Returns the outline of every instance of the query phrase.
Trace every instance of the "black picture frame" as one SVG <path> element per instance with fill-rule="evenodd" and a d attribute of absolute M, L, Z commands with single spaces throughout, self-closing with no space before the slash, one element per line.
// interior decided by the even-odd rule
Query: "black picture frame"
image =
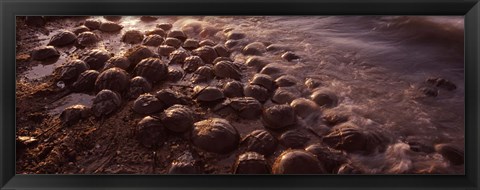
<path fill-rule="evenodd" d="M 189 0 L 138 0 L 67 0 L 1 0 L 0 7 L 1 16 L 0 55 L 1 86 L 0 103 L 0 127 L 1 131 L 0 144 L 0 189 L 151 189 L 311 189 L 459 189 L 468 190 L 479 189 L 480 154 L 479 145 L 479 90 L 480 20 L 480 4 L 478 0 L 297 0 L 205 0 L 201 1 Z M 182 176 L 160 175 L 15 175 L 15 15 L 465 15 L 465 21 L 465 152 L 465 175 L 308 175 L 256 176 L 220 175 L 188 175 Z"/>

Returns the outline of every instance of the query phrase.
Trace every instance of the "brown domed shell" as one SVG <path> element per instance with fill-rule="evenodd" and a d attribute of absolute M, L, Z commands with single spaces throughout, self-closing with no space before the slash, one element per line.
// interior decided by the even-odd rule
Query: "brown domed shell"
<path fill-rule="evenodd" d="M 279 137 L 279 139 L 280 143 L 285 147 L 296 149 L 301 148 L 303 148 L 310 139 L 306 134 L 299 130 L 289 130 L 285 132 Z"/>
<path fill-rule="evenodd" d="M 184 77 L 185 73 L 184 73 L 183 69 L 182 69 L 178 67 L 169 67 L 168 70 L 168 75 L 167 80 L 172 81 L 170 82 L 175 82 L 180 80 Z"/>
<path fill-rule="evenodd" d="M 215 42 L 213 42 L 213 41 L 209 39 L 204 39 L 206 40 L 202 40 L 199 44 L 201 46 L 213 46 L 211 47 L 215 46 Z"/>
<path fill-rule="evenodd" d="M 90 115 L 90 108 L 86 106 L 78 104 L 79 105 L 76 105 L 70 106 L 64 109 L 60 115 L 60 119 L 62 123 L 63 126 L 70 126 L 76 123 L 81 120 L 81 119 L 86 118 Z"/>
<path fill-rule="evenodd" d="M 156 47 L 161 45 L 164 41 L 163 37 L 159 35 L 155 34 L 151 35 L 149 35 L 143 40 L 143 44 L 147 46 L 151 46 Z"/>
<path fill-rule="evenodd" d="M 268 90 L 265 88 L 261 86 L 257 85 L 246 85 L 244 88 L 244 93 L 245 97 L 252 97 L 256 99 L 261 102 L 264 102 L 268 100 L 269 96 Z"/>
<path fill-rule="evenodd" d="M 318 90 L 311 94 L 311 99 L 315 102 L 321 107 L 329 108 L 334 107 L 338 104 L 338 100 L 336 96 L 332 92 L 325 90 Z"/>
<path fill-rule="evenodd" d="M 126 57 L 127 57 L 131 64 L 131 68 L 135 67 L 140 61 L 146 58 L 153 57 L 154 55 L 154 53 L 149 49 L 145 46 L 141 45 L 139 45 L 127 50 L 127 52 L 123 55 Z"/>
<path fill-rule="evenodd" d="M 84 46 L 88 46 L 93 45 L 100 41 L 99 37 L 94 33 L 89 31 L 88 31 L 80 33 L 77 37 L 77 41 L 79 45 Z"/>
<path fill-rule="evenodd" d="M 108 21 L 101 23 L 100 27 L 99 25 L 99 30 L 103 32 L 117 32 L 123 29 L 123 28 L 124 27 L 119 24 L 114 22 Z"/>
<path fill-rule="evenodd" d="M 160 47 L 159 45 L 158 51 L 157 49 L 159 55 L 162 56 L 169 56 L 169 54 L 176 50 L 176 48 L 172 46 L 166 45 L 161 45 Z"/>
<path fill-rule="evenodd" d="M 128 93 L 128 97 L 131 98 L 135 98 L 135 99 L 142 94 L 150 92 L 152 89 L 150 82 L 143 77 L 139 76 L 138 76 L 131 79 L 130 82 Z"/>
<path fill-rule="evenodd" d="M 77 27 L 73 29 L 72 28 L 72 32 L 76 35 L 77 35 L 84 32 L 90 31 L 91 30 L 87 27 L 83 25 Z"/>
<path fill-rule="evenodd" d="M 183 64 L 185 60 L 189 55 L 188 54 L 185 50 L 176 50 L 169 54 L 170 62 L 170 64 Z"/>
<path fill-rule="evenodd" d="M 239 155 L 234 167 L 233 173 L 238 174 L 270 174 L 270 168 L 267 161 L 264 156 L 255 152 L 246 152 L 246 153 Z"/>
<path fill-rule="evenodd" d="M 168 33 L 167 37 L 177 38 L 178 39 L 182 41 L 182 42 L 186 40 L 187 38 L 186 34 L 183 31 L 179 30 L 172 30 Z"/>
<path fill-rule="evenodd" d="M 97 117 L 104 117 L 109 115 L 113 113 L 119 109 L 121 105 L 121 96 L 117 93 L 113 91 L 107 89 L 103 89 L 105 90 L 102 90 L 97 94 L 93 100 L 92 110 L 93 114 Z"/>
<path fill-rule="evenodd" d="M 330 149 L 325 146 L 321 144 L 313 144 L 305 148 L 305 150 L 315 155 L 329 173 L 337 173 L 337 172 L 341 165 L 347 162 L 348 161 L 346 157 L 341 151 L 337 151 Z"/>
<path fill-rule="evenodd" d="M 294 53 L 290 51 L 287 52 L 284 53 L 284 55 L 283 53 L 281 57 L 286 60 L 289 61 L 295 60 L 300 58 L 299 56 Z"/>
<path fill-rule="evenodd" d="M 243 48 L 242 53 L 245 55 L 261 55 L 266 52 L 266 48 L 264 44 L 260 42 L 254 42 L 249 44 Z"/>
<path fill-rule="evenodd" d="M 84 61 L 77 59 L 69 61 L 68 62 L 61 66 L 60 65 L 59 78 L 57 79 L 64 81 L 76 81 L 79 76 L 79 75 L 89 69 L 89 67 Z"/>
<path fill-rule="evenodd" d="M 205 66 L 201 66 L 193 73 L 192 80 L 193 83 L 198 83 L 207 82 L 213 79 L 215 75 L 212 67 L 211 66 L 203 65 Z"/>
<path fill-rule="evenodd" d="M 80 74 L 76 81 L 72 84 L 72 91 L 77 92 L 87 92 L 93 90 L 95 86 L 95 82 L 97 78 L 100 74 L 98 71 L 94 70 L 88 70 Z"/>
<path fill-rule="evenodd" d="M 57 58 L 61 55 L 60 54 L 56 48 L 52 46 L 42 46 L 44 47 L 39 47 L 32 50 L 31 56 L 33 60 L 37 60 L 41 61 L 53 58 Z"/>
<path fill-rule="evenodd" d="M 439 153 L 451 163 L 454 165 L 460 165 L 464 164 L 464 156 L 465 154 L 463 150 L 451 144 L 445 144 L 439 144 L 435 145 L 435 150 Z"/>
<path fill-rule="evenodd" d="M 244 88 L 242 83 L 238 81 L 231 81 L 229 82 L 228 82 L 224 85 L 223 90 L 225 96 L 230 98 L 237 97 L 242 97 L 244 96 L 243 89 Z"/>
<path fill-rule="evenodd" d="M 112 68 L 119 68 L 125 70 L 127 70 L 130 66 L 130 62 L 127 57 L 121 56 L 114 56 L 116 57 L 112 57 L 106 61 L 105 65 L 103 69 L 104 70 L 106 70 Z"/>
<path fill-rule="evenodd" d="M 222 61 L 226 61 L 233 62 L 233 60 L 228 57 L 217 57 L 213 62 L 214 65 L 219 62 Z"/>
<path fill-rule="evenodd" d="M 111 57 L 110 53 L 105 50 L 98 49 L 94 49 L 87 52 L 83 55 L 82 60 L 88 64 L 90 68 L 90 69 L 97 70 L 102 69 L 105 65 L 106 61 L 110 59 Z"/>
<path fill-rule="evenodd" d="M 221 61 L 214 65 L 214 72 L 217 77 L 224 78 L 229 78 L 237 80 L 241 80 L 242 74 L 241 76 L 241 72 L 232 62 L 226 61 Z"/>
<path fill-rule="evenodd" d="M 186 72 L 190 73 L 195 71 L 201 66 L 205 65 L 202 59 L 198 56 L 188 56 L 190 57 L 186 57 L 184 61 L 184 68 Z"/>
<path fill-rule="evenodd" d="M 229 57 L 230 55 L 230 53 L 228 49 L 224 46 L 220 44 L 218 44 L 212 47 L 214 48 L 216 52 L 219 57 Z"/>
<path fill-rule="evenodd" d="M 149 116 L 145 116 L 137 125 L 137 140 L 144 146 L 148 148 L 159 147 L 163 145 L 163 144 L 166 140 L 166 134 L 163 126 L 160 120 L 154 118 Z"/>
<path fill-rule="evenodd" d="M 288 105 L 274 105 L 264 110 L 262 116 L 262 120 L 267 128 L 274 129 L 282 129 L 295 124 L 296 122 L 296 118 L 295 113 L 292 107 Z"/>
<path fill-rule="evenodd" d="M 134 69 L 135 76 L 141 76 L 145 78 L 150 82 L 152 83 L 156 83 L 162 80 L 167 78 L 168 74 L 168 69 L 167 65 L 163 63 L 160 59 L 156 58 L 146 58 L 139 62 Z"/>
<path fill-rule="evenodd" d="M 176 104 L 185 104 L 184 97 L 181 96 L 181 95 L 170 89 L 163 89 L 156 92 L 155 95 L 167 108 Z"/>
<path fill-rule="evenodd" d="M 192 132 L 192 141 L 194 145 L 201 149 L 209 152 L 220 153 L 227 153 L 233 151 L 238 145 L 240 137 L 235 127 L 232 126 L 227 120 L 218 118 L 210 118 L 210 119 L 199 121 L 194 124 L 194 128 Z"/>
<path fill-rule="evenodd" d="M 388 138 L 379 132 L 368 129 L 361 129 L 353 124 L 349 123 L 345 123 L 335 127 L 331 129 L 329 133 L 323 137 L 322 141 L 327 145 L 333 148 L 350 152 L 355 152 L 360 151 L 371 152 L 375 150 L 384 148 L 389 142 Z"/>
<path fill-rule="evenodd" d="M 272 91 L 274 87 L 274 83 L 272 78 L 270 76 L 263 74 L 255 74 L 253 78 L 250 83 L 250 84 L 254 85 L 258 85 L 263 87 L 270 91 Z"/>
<path fill-rule="evenodd" d="M 248 58 L 245 63 L 248 66 L 256 68 L 257 71 L 260 71 L 264 67 L 270 63 L 265 59 L 265 58 L 257 56 L 253 56 L 249 58 Z"/>
<path fill-rule="evenodd" d="M 337 124 L 346 122 L 349 120 L 349 116 L 346 114 L 341 112 L 335 111 L 325 110 L 322 115 L 322 120 L 327 124 L 332 126 L 337 125 Z"/>
<path fill-rule="evenodd" d="M 160 23 L 155 26 L 158 28 L 160 28 L 164 30 L 165 31 L 171 30 L 170 29 L 174 26 L 170 23 Z"/>
<path fill-rule="evenodd" d="M 73 32 L 64 30 L 52 36 L 48 44 L 49 45 L 55 46 L 59 47 L 74 43 L 76 41 L 77 37 Z"/>
<path fill-rule="evenodd" d="M 161 120 L 165 127 L 171 131 L 181 133 L 181 132 L 185 132 L 189 130 L 193 127 L 194 120 L 193 115 L 193 111 L 187 107 L 182 105 L 174 105 L 169 108 L 165 110 L 161 116 Z"/>
<path fill-rule="evenodd" d="M 206 64 L 213 64 L 213 61 L 218 57 L 217 54 L 214 49 L 210 46 L 202 46 L 192 51 L 192 52 L 194 55 L 198 55 Z"/>
<path fill-rule="evenodd" d="M 169 38 L 166 38 L 164 44 L 170 46 L 171 46 L 177 49 L 178 48 L 182 45 L 182 41 L 176 38 L 171 37 L 167 37 Z"/>
<path fill-rule="evenodd" d="M 269 64 L 267 65 L 261 69 L 260 73 L 263 74 L 265 74 L 271 76 L 274 80 L 283 75 L 283 69 L 277 65 Z"/>
<path fill-rule="evenodd" d="M 267 156 L 272 154 L 275 150 L 277 146 L 277 141 L 268 131 L 264 130 L 255 130 L 250 133 L 243 138 L 241 144 L 245 147 L 246 151 L 250 151 L 259 153 Z"/>
<path fill-rule="evenodd" d="M 145 34 L 145 35 L 149 36 L 150 35 L 158 35 L 162 37 L 163 39 L 166 35 L 166 33 L 163 29 L 159 28 L 154 28 L 156 29 L 146 31 Z"/>
<path fill-rule="evenodd" d="M 194 89 L 194 94 L 193 96 L 197 101 L 202 102 L 210 102 L 224 99 L 225 97 L 221 89 L 217 88 L 218 87 L 206 86 L 208 87 L 200 86 L 196 86 Z"/>
<path fill-rule="evenodd" d="M 297 79 L 294 77 L 290 75 L 284 75 L 280 77 L 275 80 L 275 82 L 276 86 L 281 87 L 288 87 L 293 86 L 297 84 Z"/>
<path fill-rule="evenodd" d="M 227 39 L 230 40 L 239 40 L 244 38 L 247 36 L 244 33 L 236 31 L 231 31 L 227 33 Z"/>
<path fill-rule="evenodd" d="M 274 102 L 278 104 L 289 104 L 299 96 L 299 95 L 293 93 L 296 93 L 292 90 L 294 89 L 290 89 L 287 87 L 283 87 L 276 89 L 272 97 L 272 102 Z"/>
<path fill-rule="evenodd" d="M 153 16 L 141 16 L 140 19 L 141 21 L 146 22 L 151 22 L 159 19 L 157 18 L 159 17 Z"/>
<path fill-rule="evenodd" d="M 310 153 L 303 150 L 287 150 L 277 157 L 273 165 L 272 170 L 272 174 L 322 174 L 326 172 L 321 164 L 314 155 Z"/>
<path fill-rule="evenodd" d="M 308 78 L 305 81 L 305 86 L 309 89 L 311 90 L 316 88 L 320 86 L 321 84 L 321 83 L 318 79 Z"/>
<path fill-rule="evenodd" d="M 290 106 L 293 107 L 294 110 L 297 115 L 303 118 L 305 118 L 311 114 L 317 111 L 318 111 L 318 107 L 315 102 L 314 102 L 311 100 L 303 98 L 297 98 L 290 103 Z"/>
<path fill-rule="evenodd" d="M 95 85 L 98 91 L 105 89 L 107 89 L 121 93 L 128 89 L 129 83 L 129 77 L 127 72 L 122 69 L 118 68 L 112 68 L 106 70 L 100 74 L 96 80 Z"/>
<path fill-rule="evenodd" d="M 84 25 L 87 27 L 91 30 L 95 30 L 99 28 L 101 24 L 102 23 L 98 20 L 92 19 L 87 19 L 86 21 L 85 19 Z"/>
<path fill-rule="evenodd" d="M 165 109 L 165 107 L 163 103 L 157 99 L 157 97 L 151 94 L 147 93 L 143 94 L 142 94 L 134 101 L 133 106 L 133 110 L 137 113 L 146 115 L 159 112 Z"/>
<path fill-rule="evenodd" d="M 192 39 L 187 39 L 183 44 L 183 46 L 182 46 L 184 49 L 191 50 L 195 49 L 199 47 L 200 47 L 199 42 L 198 40 Z"/>
<path fill-rule="evenodd" d="M 142 42 L 144 38 L 144 34 L 137 30 L 129 30 L 124 33 L 121 39 L 122 42 L 129 44 L 137 44 Z"/>
<path fill-rule="evenodd" d="M 239 116 L 245 119 L 257 119 L 262 113 L 262 104 L 257 100 L 253 98 L 249 97 L 239 97 L 235 98 L 231 98 L 229 101 L 229 105 L 232 109 L 236 111 Z"/>

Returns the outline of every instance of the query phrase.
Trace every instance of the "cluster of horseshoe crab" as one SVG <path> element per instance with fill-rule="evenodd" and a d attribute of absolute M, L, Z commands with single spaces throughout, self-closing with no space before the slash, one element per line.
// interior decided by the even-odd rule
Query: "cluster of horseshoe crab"
<path fill-rule="evenodd" d="M 347 154 L 352 153 L 368 154 L 373 152 L 384 151 L 394 140 L 378 131 L 365 129 L 349 121 L 349 117 L 345 115 L 330 114 L 323 112 L 340 104 L 337 95 L 321 85 L 321 81 L 309 77 L 302 83 L 295 77 L 283 73 L 282 69 L 262 56 L 274 52 L 282 59 L 289 62 L 301 59 L 296 53 L 276 44 L 269 45 L 259 42 L 251 42 L 246 34 L 230 28 L 220 31 L 225 35 L 226 41 L 215 42 L 207 37 L 218 33 L 206 30 L 197 31 L 193 34 L 173 27 L 172 23 L 158 23 L 156 29 L 144 32 L 136 30 L 123 31 L 121 41 L 132 46 L 122 54 L 115 54 L 102 49 L 90 49 L 78 58 L 69 60 L 58 68 L 54 74 L 57 84 L 65 85 L 65 92 L 96 93 L 91 106 L 78 104 L 65 108 L 59 116 L 63 126 L 67 128 L 87 118 L 92 117 L 101 120 L 112 116 L 128 102 L 133 101 L 131 109 L 143 117 L 137 124 L 135 133 L 138 143 L 147 148 L 161 147 L 172 136 L 181 136 L 199 151 L 217 154 L 230 154 L 235 150 L 240 150 L 231 169 L 232 173 L 241 174 L 285 174 L 362 173 L 361 169 L 349 161 Z M 47 46 L 35 48 L 31 53 L 32 59 L 41 61 L 58 58 L 61 53 L 55 48 L 73 44 L 87 49 L 102 40 L 92 31 L 97 30 L 108 33 L 119 33 L 125 28 L 116 21 L 121 17 L 109 16 L 104 22 L 94 19 L 86 19 L 84 24 L 70 31 L 62 30 L 52 36 Z M 177 174 L 202 173 L 202 166 L 188 153 L 174 160 L 169 166 L 168 173 Z M 329 129 L 324 133 L 313 132 L 320 143 L 308 144 L 311 139 L 301 121 L 319 112 L 320 121 Z M 237 127 L 228 120 L 232 117 L 247 120 L 260 120 L 264 128 L 251 131 L 246 136 L 241 136 Z M 463 164 L 463 151 L 448 144 L 438 144 L 434 149 L 455 164 Z M 166 83 L 173 85 L 181 85 L 191 90 L 180 92 L 165 87 L 154 92 L 155 87 Z M 309 93 L 305 96 L 291 89 L 291 86 L 302 85 Z M 232 54 L 242 54 L 250 57 L 241 63 L 232 59 Z M 206 117 L 205 112 L 212 112 L 216 117 Z M 441 86 L 446 84 L 433 80 L 429 81 Z M 141 17 L 145 20 L 156 20 L 150 17 Z M 198 40 L 198 36 L 205 37 L 202 41 Z M 281 150 L 278 155 L 273 152 Z"/>

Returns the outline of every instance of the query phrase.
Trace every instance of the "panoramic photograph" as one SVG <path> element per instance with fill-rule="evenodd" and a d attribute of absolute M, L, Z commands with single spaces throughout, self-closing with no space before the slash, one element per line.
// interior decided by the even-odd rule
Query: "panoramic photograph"
<path fill-rule="evenodd" d="M 193 174 L 256 174 L 277 175 L 300 174 L 329 175 L 400 175 L 411 174 L 432 175 L 443 174 L 464 175 L 465 133 L 464 16 L 125 16 L 110 15 L 106 16 L 16 16 L 16 174 L 158 174 L 162 175 Z"/>

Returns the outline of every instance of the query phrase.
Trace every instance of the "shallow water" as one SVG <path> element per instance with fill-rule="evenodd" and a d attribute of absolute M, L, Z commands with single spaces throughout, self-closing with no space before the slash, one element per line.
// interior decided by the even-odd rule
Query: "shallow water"
<path fill-rule="evenodd" d="M 422 170 L 434 166 L 443 166 L 448 168 L 447 173 L 463 173 L 463 167 L 447 167 L 448 163 L 438 154 L 427 154 L 410 151 L 409 146 L 404 139 L 411 138 L 430 143 L 452 143 L 464 148 L 464 73 L 463 44 L 464 34 L 463 17 L 356 16 L 321 16 L 243 17 L 205 17 L 162 17 L 154 22 L 143 22 L 137 17 L 123 17 L 120 23 L 125 27 L 122 32 L 132 29 L 143 31 L 154 29 L 157 22 L 173 22 L 175 28 L 182 28 L 188 32 L 210 27 L 219 30 L 231 27 L 247 34 L 249 42 L 256 41 L 286 45 L 302 58 L 300 60 L 289 62 L 282 60 L 279 54 L 270 53 L 265 56 L 285 69 L 285 73 L 296 77 L 300 82 L 298 87 L 304 97 L 309 97 L 309 92 L 301 84 L 308 78 L 321 79 L 322 87 L 334 92 L 339 98 L 339 106 L 331 110 L 349 114 L 351 122 L 364 126 L 380 128 L 397 142 L 388 147 L 386 152 L 366 156 L 353 154 L 349 157 L 368 173 L 408 173 Z M 441 77 L 456 83 L 457 89 L 453 91 L 440 90 L 438 96 L 434 98 L 418 97 L 417 87 L 430 77 Z M 103 41 L 96 46 L 120 54 L 132 46 L 119 42 L 120 35 L 95 32 Z M 55 63 L 47 66 L 41 65 L 34 67 L 23 75 L 29 80 L 38 79 L 51 74 L 54 68 L 64 63 L 66 59 L 62 57 Z M 61 101 L 54 110 L 55 114 L 69 104 L 69 98 Z M 247 58 L 239 53 L 233 54 L 235 61 L 242 62 Z M 226 41 L 222 35 L 215 35 L 215 40 Z M 310 125 L 319 125 L 314 121 L 306 121 Z M 64 48 L 65 51 L 86 51 Z M 64 29 L 74 28 L 73 24 Z"/>

